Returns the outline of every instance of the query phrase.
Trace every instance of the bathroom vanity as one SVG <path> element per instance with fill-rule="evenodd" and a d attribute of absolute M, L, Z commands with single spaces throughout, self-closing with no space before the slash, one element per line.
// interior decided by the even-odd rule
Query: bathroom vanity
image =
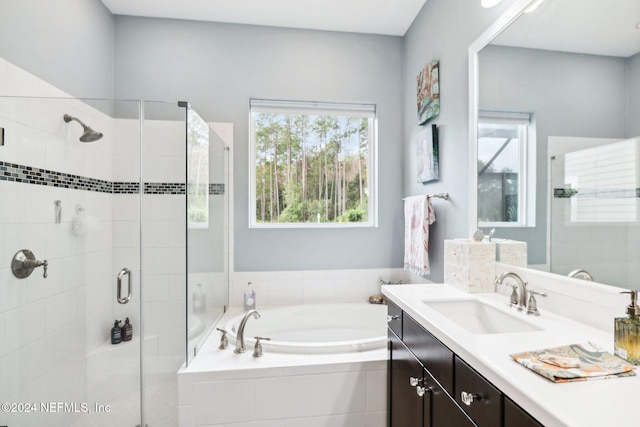
<path fill-rule="evenodd" d="M 536 273 L 527 269 L 517 269 L 520 275 L 527 279 L 531 288 L 548 293 L 548 297 L 539 302 L 541 316 L 532 316 L 508 307 L 510 289 L 501 289 L 497 292 L 473 294 L 465 293 L 449 285 L 440 284 L 383 286 L 383 293 L 388 301 L 389 373 L 390 427 L 464 427 L 468 426 L 491 427 L 568 426 L 624 425 L 625 420 L 636 420 L 635 401 L 640 393 L 640 376 L 565 383 L 554 383 L 514 361 L 511 354 L 572 344 L 591 342 L 613 354 L 613 318 L 616 305 L 621 313 L 624 309 L 624 295 L 618 295 L 619 289 L 591 283 L 580 295 L 576 290 L 554 282 L 547 273 Z M 593 319 L 592 325 L 580 317 Z"/>
<path fill-rule="evenodd" d="M 389 353 L 390 427 L 430 427 L 443 426 L 454 427 L 493 426 L 518 427 L 538 427 L 543 426 L 494 386 L 395 304 L 389 301 Z"/>

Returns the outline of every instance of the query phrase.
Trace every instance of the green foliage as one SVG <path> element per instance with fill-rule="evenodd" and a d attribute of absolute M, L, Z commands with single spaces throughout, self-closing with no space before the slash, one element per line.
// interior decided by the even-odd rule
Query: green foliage
<path fill-rule="evenodd" d="M 361 222 L 366 221 L 367 217 L 367 211 L 361 206 L 360 206 L 346 210 L 343 214 L 338 217 L 338 222 Z"/>
<path fill-rule="evenodd" d="M 319 116 L 299 114 L 279 114 L 257 113 L 254 117 L 256 153 L 256 218 L 258 222 L 285 222 L 290 223 L 313 222 L 358 222 L 367 220 L 367 197 L 369 138 L 369 119 L 341 116 Z"/>
<path fill-rule="evenodd" d="M 190 207 L 187 212 L 188 222 L 191 224 L 196 223 L 200 224 L 208 222 L 208 209 L 199 207 L 198 208 L 194 207 Z"/>

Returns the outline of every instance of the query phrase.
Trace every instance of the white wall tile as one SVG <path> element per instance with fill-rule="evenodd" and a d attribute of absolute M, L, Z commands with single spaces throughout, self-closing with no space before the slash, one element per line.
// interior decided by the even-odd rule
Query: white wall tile
<path fill-rule="evenodd" d="M 371 370 L 366 372 L 366 407 L 368 411 L 382 411 L 386 409 L 387 403 L 387 386 L 388 372 L 385 368 L 380 370 Z"/>
<path fill-rule="evenodd" d="M 316 417 L 309 417 L 288 419 L 284 421 L 284 427 L 297 427 L 301 426 L 308 427 L 385 427 L 387 424 L 387 416 L 386 412 L 379 412 L 377 413 L 368 413 L 350 414 Z"/>
<path fill-rule="evenodd" d="M 46 301 L 42 300 L 21 306 L 5 313 L 5 338 L 7 346 L 7 352 L 13 351 L 39 339 L 46 335 Z"/>
<path fill-rule="evenodd" d="M 302 281 L 302 291 L 303 301 L 305 304 L 324 303 L 332 303 L 336 301 L 336 282 L 330 279 L 306 279 Z"/>
<path fill-rule="evenodd" d="M 194 383 L 193 388 L 193 418 L 196 426 L 212 424 L 227 424 L 235 422 L 251 421 L 255 410 L 254 385 L 254 380 L 236 380 L 229 381 L 206 383 Z"/>
<path fill-rule="evenodd" d="M 75 335 L 79 329 L 78 325 L 73 324 L 78 320 L 78 306 L 85 303 L 77 299 L 77 290 L 72 290 L 61 293 L 52 296 L 46 300 L 46 314 L 47 332 L 49 333 L 59 328 L 67 326 L 74 331 L 73 335 Z"/>
<path fill-rule="evenodd" d="M 178 420 L 179 424 L 178 427 L 192 427 L 195 425 L 193 421 L 193 413 L 191 404 L 186 406 L 178 406 Z"/>
<path fill-rule="evenodd" d="M 296 280 L 278 279 L 270 283 L 268 289 L 269 305 L 297 304 L 301 304 L 303 301 L 303 289 L 300 281 Z M 260 296 L 256 295 L 256 301 L 258 305 L 259 297 Z"/>
<path fill-rule="evenodd" d="M 143 240 L 145 247 L 170 247 L 169 236 L 172 223 L 167 221 L 145 221 L 143 228 Z"/>
<path fill-rule="evenodd" d="M 0 283 L 3 283 L 0 287 L 0 311 L 5 312 L 16 309 L 27 303 L 27 292 L 28 288 L 26 287 L 15 278 L 10 268 L 2 268 L 0 271 Z"/>
<path fill-rule="evenodd" d="M 186 373 L 178 373 L 178 400 L 179 405 L 191 405 L 193 398 L 192 390 L 193 388 L 192 374 Z"/>
<path fill-rule="evenodd" d="M 0 312 L 0 358 L 2 358 L 6 352 L 7 350 L 7 346 L 5 342 L 5 328 L 4 313 Z M 0 375 L 0 379 L 1 381 L 1 377 Z"/>
<path fill-rule="evenodd" d="M 366 402 L 365 393 L 361 393 L 366 388 L 366 375 L 356 372 L 319 375 L 287 377 L 260 379 L 255 380 L 255 394 L 261 397 L 255 401 L 257 419 L 286 418 L 308 416 L 329 415 L 335 413 L 362 412 L 366 410 Z"/>

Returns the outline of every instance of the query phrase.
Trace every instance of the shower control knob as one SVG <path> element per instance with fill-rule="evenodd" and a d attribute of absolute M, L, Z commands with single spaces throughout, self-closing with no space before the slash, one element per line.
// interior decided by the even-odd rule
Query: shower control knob
<path fill-rule="evenodd" d="M 30 276 L 34 269 L 43 266 L 43 278 L 48 278 L 48 260 L 41 261 L 37 260 L 33 252 L 27 249 L 24 249 L 17 252 L 14 256 L 11 263 L 11 268 L 13 273 L 16 278 L 25 278 Z"/>

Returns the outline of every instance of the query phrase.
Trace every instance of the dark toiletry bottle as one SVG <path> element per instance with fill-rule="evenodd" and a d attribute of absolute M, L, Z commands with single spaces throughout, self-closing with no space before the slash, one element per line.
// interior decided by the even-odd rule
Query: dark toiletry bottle
<path fill-rule="evenodd" d="M 113 327 L 111 330 L 111 343 L 114 344 L 119 344 L 122 340 L 122 329 L 120 326 L 120 321 L 116 319 Z"/>
<path fill-rule="evenodd" d="M 132 339 L 133 333 L 133 329 L 128 317 L 125 319 L 125 323 L 122 328 L 122 341 L 129 341 Z"/>

